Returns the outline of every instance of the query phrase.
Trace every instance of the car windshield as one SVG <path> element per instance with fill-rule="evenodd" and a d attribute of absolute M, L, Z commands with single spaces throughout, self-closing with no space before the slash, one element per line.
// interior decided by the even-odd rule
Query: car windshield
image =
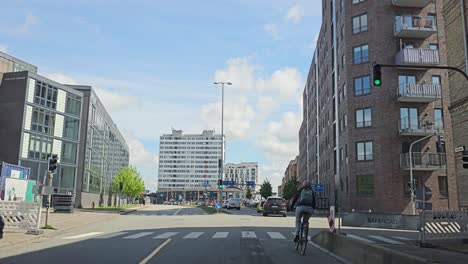
<path fill-rule="evenodd" d="M 279 198 L 269 198 L 267 202 L 274 204 L 283 203 L 283 199 Z"/>

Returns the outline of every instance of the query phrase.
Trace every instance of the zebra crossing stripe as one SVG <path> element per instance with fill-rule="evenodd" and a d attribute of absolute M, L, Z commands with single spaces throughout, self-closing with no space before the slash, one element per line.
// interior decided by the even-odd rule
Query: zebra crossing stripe
<path fill-rule="evenodd" d="M 135 239 L 140 238 L 151 234 L 154 232 L 141 232 L 139 233 L 122 238 L 124 239 Z"/>
<path fill-rule="evenodd" d="M 229 234 L 229 232 L 216 232 L 213 236 L 212 238 L 227 238 Z"/>
<path fill-rule="evenodd" d="M 166 232 L 166 233 L 159 235 L 153 238 L 156 239 L 166 239 L 171 237 L 179 233 L 177 232 Z"/>
<path fill-rule="evenodd" d="M 255 233 L 256 232 L 248 231 L 242 231 L 242 238 L 255 238 L 257 237 Z"/>
<path fill-rule="evenodd" d="M 106 239 L 115 237 L 123 235 L 129 233 L 127 232 L 115 232 L 117 233 L 112 233 L 104 235 L 97 237 L 95 238 L 98 239 Z"/>
<path fill-rule="evenodd" d="M 67 237 L 64 238 L 66 239 L 76 239 L 88 237 L 98 235 L 104 233 L 102 232 L 88 232 L 90 233 L 86 233 L 78 235 Z"/>
<path fill-rule="evenodd" d="M 199 237 L 204 233 L 202 232 L 192 232 L 187 235 L 182 238 L 186 239 L 195 239 Z"/>
<path fill-rule="evenodd" d="M 368 235 L 368 236 L 377 240 L 378 240 L 388 243 L 396 245 L 403 245 L 405 244 L 398 241 L 387 238 L 381 236 L 373 235 Z"/>
<path fill-rule="evenodd" d="M 364 238 L 354 235 L 350 234 L 347 234 L 347 238 L 348 237 L 358 240 L 363 241 L 369 243 L 375 243 L 374 241 Z"/>
<path fill-rule="evenodd" d="M 267 232 L 268 235 L 273 239 L 286 239 L 281 233 L 277 232 Z"/>

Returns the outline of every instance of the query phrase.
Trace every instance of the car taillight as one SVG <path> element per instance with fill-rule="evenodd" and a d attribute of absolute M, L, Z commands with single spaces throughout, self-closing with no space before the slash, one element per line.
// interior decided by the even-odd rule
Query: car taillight
<path fill-rule="evenodd" d="M 264 206 L 270 206 L 272 204 L 270 203 L 265 203 Z"/>
<path fill-rule="evenodd" d="M 280 206 L 282 207 L 286 205 L 283 203 L 279 203 L 279 207 Z"/>

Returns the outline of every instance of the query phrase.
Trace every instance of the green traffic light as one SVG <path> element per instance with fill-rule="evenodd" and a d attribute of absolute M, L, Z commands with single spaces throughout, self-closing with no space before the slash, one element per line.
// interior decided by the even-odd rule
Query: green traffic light
<path fill-rule="evenodd" d="M 380 79 L 376 79 L 375 81 L 374 79 L 374 85 L 376 86 L 380 86 L 381 84 L 381 80 Z"/>

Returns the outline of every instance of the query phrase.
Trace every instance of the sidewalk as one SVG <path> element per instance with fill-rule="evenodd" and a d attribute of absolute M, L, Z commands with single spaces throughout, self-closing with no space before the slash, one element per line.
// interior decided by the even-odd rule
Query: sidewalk
<path fill-rule="evenodd" d="M 57 230 L 40 229 L 44 231 L 42 235 L 34 235 L 26 234 L 26 231 L 22 232 L 13 232 L 6 229 L 4 233 L 4 237 L 0 241 L 0 248 L 6 247 L 41 238 L 50 238 L 62 233 L 67 230 L 84 226 L 97 222 L 113 219 L 119 216 L 119 211 L 110 212 L 108 211 L 96 211 L 92 212 L 76 209 L 74 213 L 50 213 L 48 224 L 55 228 Z M 41 227 L 45 226 L 45 220 L 46 214 L 44 209 L 41 218 Z M 136 209 L 142 208 L 140 207 Z"/>

